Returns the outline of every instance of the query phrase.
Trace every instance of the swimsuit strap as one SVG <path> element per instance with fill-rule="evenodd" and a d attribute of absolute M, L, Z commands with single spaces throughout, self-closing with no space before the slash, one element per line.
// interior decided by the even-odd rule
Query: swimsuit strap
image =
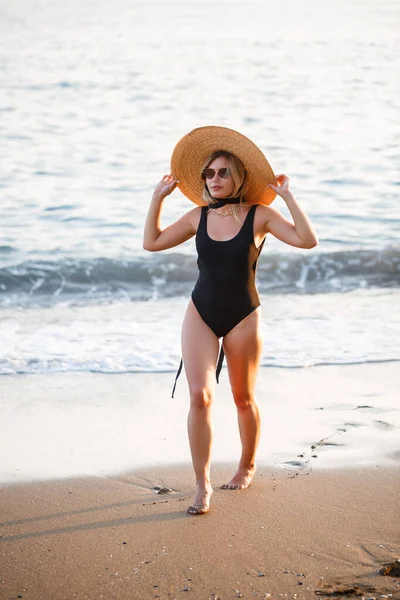
<path fill-rule="evenodd" d="M 254 222 L 255 214 L 257 207 L 257 205 L 253 205 L 249 210 L 245 218 L 244 222 L 240 231 L 245 230 L 246 234 L 244 235 L 248 236 L 249 241 L 254 242 Z"/>
<path fill-rule="evenodd" d="M 209 207 L 207 206 L 202 206 L 201 209 L 200 221 L 199 222 L 196 234 L 196 236 L 200 233 L 202 229 L 206 230 L 206 217 Z"/>
<path fill-rule="evenodd" d="M 257 204 L 253 204 L 250 208 L 248 212 L 249 213 L 250 213 L 249 221 L 251 221 L 252 226 L 253 224 L 256 210 L 258 205 Z"/>

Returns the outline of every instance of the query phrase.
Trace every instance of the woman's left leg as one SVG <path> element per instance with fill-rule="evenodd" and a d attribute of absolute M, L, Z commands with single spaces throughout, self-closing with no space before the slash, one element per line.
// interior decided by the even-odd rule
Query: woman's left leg
<path fill-rule="evenodd" d="M 228 333 L 223 341 L 231 387 L 237 410 L 239 429 L 242 447 L 242 451 L 238 469 L 231 481 L 222 487 L 226 489 L 243 489 L 249 486 L 255 473 L 255 457 L 260 435 L 260 420 L 258 407 L 255 400 L 254 393 L 255 384 L 262 351 L 262 339 L 260 331 L 260 309 L 256 309 Z"/>

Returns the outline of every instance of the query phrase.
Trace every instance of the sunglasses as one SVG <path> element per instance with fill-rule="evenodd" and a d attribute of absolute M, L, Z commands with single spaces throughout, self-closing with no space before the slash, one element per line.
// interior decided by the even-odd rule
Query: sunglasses
<path fill-rule="evenodd" d="M 211 168 L 207 168 L 202 171 L 202 177 L 204 180 L 209 179 L 213 179 L 216 173 L 218 173 L 218 176 L 223 179 L 229 177 L 230 173 L 229 168 L 222 168 L 215 170 Z"/>

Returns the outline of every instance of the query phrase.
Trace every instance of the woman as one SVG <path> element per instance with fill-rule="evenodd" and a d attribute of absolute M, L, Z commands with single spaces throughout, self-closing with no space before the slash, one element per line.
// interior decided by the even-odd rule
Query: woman
<path fill-rule="evenodd" d="M 179 245 L 196 235 L 199 275 L 183 321 L 182 332 L 182 357 L 190 393 L 190 408 L 188 418 L 188 433 L 197 486 L 194 502 L 188 509 L 189 514 L 199 515 L 209 512 L 212 489 L 210 478 L 210 459 L 212 432 L 210 411 L 214 394 L 214 383 L 225 353 L 230 383 L 237 410 L 242 452 L 237 472 L 223 488 L 239 490 L 249 487 L 255 473 L 255 457 L 260 431 L 259 411 L 254 397 L 254 387 L 262 349 L 259 300 L 255 284 L 256 264 L 267 234 L 271 234 L 286 244 L 301 248 L 313 248 L 318 242 L 311 223 L 289 189 L 289 179 L 284 175 L 275 176 L 264 155 L 248 138 L 232 130 L 221 127 L 201 127 L 187 134 L 176 146 L 171 161 L 172 174 L 164 176 L 155 188 L 145 224 L 143 248 L 150 251 L 159 251 Z M 160 220 L 163 201 L 177 187 L 198 206 L 191 210 L 170 226 L 162 230 Z M 293 218 L 293 224 L 269 205 L 277 194 L 284 200 Z M 218 362 L 219 338 L 222 338 L 222 351 Z"/>

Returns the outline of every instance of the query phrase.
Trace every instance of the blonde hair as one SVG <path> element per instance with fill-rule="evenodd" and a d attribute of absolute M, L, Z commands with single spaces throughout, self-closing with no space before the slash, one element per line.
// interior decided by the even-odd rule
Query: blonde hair
<path fill-rule="evenodd" d="M 245 195 L 247 190 L 246 171 L 244 166 L 238 157 L 227 151 L 219 150 L 212 153 L 203 164 L 202 171 L 207 168 L 216 159 L 223 156 L 227 161 L 230 175 L 232 178 L 234 185 L 233 193 L 229 197 L 236 197 L 239 193 L 241 203 L 232 205 L 233 216 L 237 222 L 242 223 L 241 219 L 239 217 L 241 206 L 245 201 Z M 202 198 L 210 205 L 211 205 L 219 201 L 215 198 L 210 194 L 207 186 L 205 184 L 203 191 Z"/>

